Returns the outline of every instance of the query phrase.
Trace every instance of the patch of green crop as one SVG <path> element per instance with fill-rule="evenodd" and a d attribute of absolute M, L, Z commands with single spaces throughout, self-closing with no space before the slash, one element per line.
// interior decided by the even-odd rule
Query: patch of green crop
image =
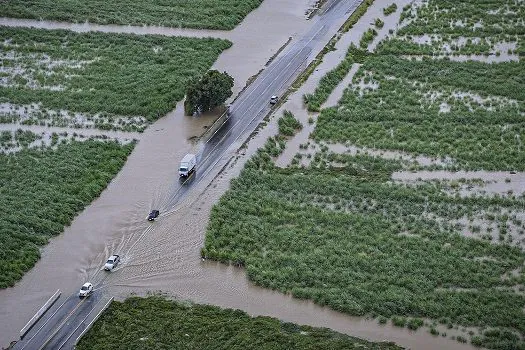
<path fill-rule="evenodd" d="M 480 200 L 447 196 L 438 186 L 422 185 L 415 188 L 390 183 L 388 174 L 404 166 L 400 163 L 364 156 L 338 155 L 339 170 L 314 165 L 304 169 L 279 169 L 271 166 L 271 160 L 262 149 L 247 165 L 240 177 L 233 182 L 231 188 L 213 209 L 202 254 L 208 258 L 235 262 L 245 266 L 249 277 L 256 284 L 286 292 L 353 315 L 379 314 L 387 317 L 396 316 L 438 319 L 444 317 L 464 326 L 496 326 L 513 328 L 521 334 L 525 334 L 525 317 L 522 313 L 525 297 L 506 288 L 520 281 L 503 281 L 501 276 L 523 265 L 525 256 L 518 248 L 465 238 L 455 232 L 455 227 L 445 224 L 451 219 L 459 217 L 471 210 L 481 210 L 498 205 L 520 208 L 524 202 L 496 198 Z M 420 321 L 410 321 L 411 328 L 419 327 Z"/>
<path fill-rule="evenodd" d="M 217 29 L 230 30 L 243 20 L 246 15 L 261 4 L 263 0 L 194 0 L 190 1 L 172 0 L 161 1 L 157 0 L 95 0 L 91 1 L 69 0 L 58 1 L 48 0 L 37 0 L 29 2 L 21 0 L 9 0 L 0 6 L 0 16 L 5 17 L 43 19 L 82 23 L 86 22 L 106 24 L 153 25 L 160 26 L 205 29 Z"/>
<path fill-rule="evenodd" d="M 229 41 L 214 39 L 177 38 L 151 35 L 146 36 L 95 32 L 79 33 L 62 30 L 46 30 L 0 27 L 0 63 L 9 74 L 0 88 L 0 103 L 8 102 L 15 105 L 29 105 L 33 103 L 41 103 L 44 109 L 61 110 L 85 113 L 89 115 L 104 114 L 94 125 L 104 129 L 111 128 L 111 118 L 120 123 L 117 116 L 143 117 L 152 122 L 174 108 L 177 102 L 183 98 L 187 82 L 208 70 L 220 53 L 231 45 Z M 119 128 L 127 130 L 124 124 Z"/>
<path fill-rule="evenodd" d="M 359 44 L 360 48 L 365 49 L 367 48 L 370 43 L 372 43 L 372 42 L 377 35 L 377 31 L 373 28 L 369 28 L 363 35 L 361 39 Z"/>
<path fill-rule="evenodd" d="M 440 158 L 452 158 L 454 168 L 496 170 L 525 170 L 525 148 L 522 143 L 525 138 L 525 120 L 522 116 L 524 108 L 525 66 L 521 63 L 485 64 L 477 62 L 458 62 L 427 60 L 416 62 L 388 55 L 368 57 L 354 78 L 352 86 L 346 90 L 337 107 L 325 109 L 320 114 L 312 137 L 317 140 L 355 144 L 380 149 L 388 149 Z M 366 87 L 372 80 L 376 83 L 376 87 Z M 443 105 L 449 109 L 443 112 Z"/>
<path fill-rule="evenodd" d="M 56 144 L 56 148 L 29 149 L 25 148 L 14 154 L 0 154 L 0 210 L 2 217 L 0 225 L 0 289 L 14 285 L 36 262 L 40 256 L 39 248 L 47 243 L 50 237 L 60 234 L 79 212 L 102 192 L 124 164 L 134 145 L 133 143 L 123 145 L 116 142 L 104 142 L 92 140 Z M 30 134 L 17 132 L 17 137 L 20 142 L 28 142 L 34 139 Z"/>
<path fill-rule="evenodd" d="M 398 32 L 398 39 L 384 42 L 386 51 L 400 53 L 408 48 L 401 43 L 406 43 L 412 53 L 417 51 L 421 54 L 428 55 L 444 54 L 449 55 L 473 55 L 494 55 L 517 54 L 521 56 L 525 53 L 524 46 L 525 24 L 522 20 L 525 16 L 525 9 L 522 3 L 511 0 L 478 1 L 472 0 L 457 2 L 451 1 L 429 0 L 421 6 L 413 5 L 406 6 L 401 16 L 401 22 L 408 25 L 402 27 Z M 424 42 L 418 42 L 423 36 L 428 40 Z"/>
<path fill-rule="evenodd" d="M 392 4 L 388 6 L 385 8 L 383 8 L 383 12 L 385 16 L 387 16 L 393 13 L 397 10 L 397 5 L 396 3 L 392 3 Z"/>
<path fill-rule="evenodd" d="M 297 131 L 298 130 L 302 129 L 302 125 L 295 117 L 290 111 L 285 110 L 283 113 L 283 116 L 279 118 L 278 123 L 279 133 L 284 136 L 293 136 Z"/>
<path fill-rule="evenodd" d="M 151 296 L 146 298 L 132 297 L 122 302 L 113 302 L 81 340 L 77 346 L 78 350 L 89 349 L 114 349 L 116 343 L 118 348 L 129 349 L 133 348 L 148 349 L 192 349 L 213 350 L 222 349 L 226 350 L 263 349 L 356 349 L 402 349 L 391 343 L 374 343 L 352 337 L 323 328 L 318 328 L 290 323 L 286 323 L 270 317 L 251 317 L 241 310 L 223 309 L 215 306 L 183 303 L 169 300 L 156 296 Z"/>
<path fill-rule="evenodd" d="M 321 106 L 328 98 L 332 92 L 342 80 L 343 80 L 350 70 L 353 64 L 363 62 L 367 54 L 365 51 L 357 49 L 355 46 L 351 45 L 348 50 L 344 60 L 337 65 L 337 66 L 322 77 L 313 94 L 307 94 L 303 95 L 303 100 L 307 107 L 308 111 L 315 112 L 320 111 Z"/>

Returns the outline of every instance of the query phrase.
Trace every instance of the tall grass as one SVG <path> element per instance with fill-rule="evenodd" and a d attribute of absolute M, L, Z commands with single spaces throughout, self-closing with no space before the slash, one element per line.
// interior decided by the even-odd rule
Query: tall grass
<path fill-rule="evenodd" d="M 387 16 L 393 13 L 397 10 L 397 5 L 396 3 L 392 3 L 392 4 L 388 6 L 385 8 L 383 8 L 383 12 L 385 16 Z"/>
<path fill-rule="evenodd" d="M 368 59 L 354 78 L 356 85 L 362 79 L 366 79 L 370 72 L 379 85 L 377 90 L 368 89 L 364 92 L 358 88 L 347 89 L 338 107 L 323 110 L 319 116 L 313 136 L 316 140 L 326 140 L 334 142 L 350 142 L 357 145 L 375 148 L 397 150 L 440 158 L 447 157 L 454 159 L 458 168 L 477 170 L 525 170 L 525 149 L 521 143 L 525 138 L 525 122 L 520 114 L 525 110 L 524 103 L 501 105 L 495 100 L 488 105 L 471 102 L 464 98 L 453 97 L 454 92 L 464 92 L 471 91 L 487 98 L 492 95 L 523 101 L 522 63 L 490 65 L 473 62 L 459 63 L 429 60 L 420 62 L 408 61 L 390 56 L 375 56 Z M 441 111 L 442 103 L 448 104 L 450 111 L 445 113 Z M 436 92 L 444 94 L 433 101 L 429 96 Z"/>
<path fill-rule="evenodd" d="M 152 122 L 174 108 L 177 102 L 184 97 L 186 82 L 206 72 L 222 51 L 232 45 L 226 40 L 154 36 L 146 36 L 95 32 L 77 33 L 61 30 L 49 30 L 0 27 L 0 50 L 15 55 L 16 59 L 2 58 L 2 64 L 15 67 L 14 72 L 21 70 L 33 80 L 42 80 L 41 85 L 63 86 L 63 90 L 50 90 L 42 87 L 36 88 L 22 82 L 11 86 L 0 86 L 0 101 L 21 105 L 41 102 L 45 108 L 95 114 L 103 112 L 114 115 L 143 116 Z M 45 62 L 55 63 L 51 69 Z M 73 66 L 77 62 L 85 62 L 77 67 Z M 68 66 L 62 63 L 67 61 L 73 63 Z"/>
<path fill-rule="evenodd" d="M 2 217 L 0 226 L 0 289 L 14 285 L 36 262 L 40 256 L 39 248 L 47 243 L 50 237 L 60 234 L 66 226 L 70 224 L 76 214 L 101 193 L 123 165 L 133 148 L 133 144 L 124 145 L 114 142 L 104 142 L 88 140 L 81 142 L 74 141 L 70 143 L 57 145 L 55 150 L 49 148 L 39 149 L 25 149 L 13 154 L 0 154 L 0 210 Z"/>
<path fill-rule="evenodd" d="M 246 167 L 227 193 L 213 209 L 203 252 L 206 257 L 223 261 L 235 261 L 245 266 L 250 279 L 258 285 L 286 292 L 353 315 L 379 314 L 387 317 L 404 316 L 438 319 L 446 317 L 454 323 L 466 326 L 507 327 L 525 335 L 525 317 L 522 313 L 525 297 L 507 288 L 521 283 L 521 279 L 503 281 L 501 276 L 521 266 L 525 260 L 525 255 L 518 248 L 465 238 L 457 234 L 454 226 L 445 224 L 448 220 L 460 217 L 472 210 L 481 212 L 497 204 L 493 199 L 475 201 L 445 195 L 441 188 L 433 186 L 408 187 L 390 183 L 388 173 L 403 166 L 395 161 L 384 161 L 378 158 L 342 156 L 334 161 L 345 164 L 332 169 L 317 163 L 306 169 L 279 169 L 271 166 L 271 157 L 265 157 L 262 150 Z M 518 208 L 523 205 L 523 200 L 506 204 Z M 437 216 L 445 220 L 431 219 Z"/>
<path fill-rule="evenodd" d="M 77 0 L 65 0 L 61 1 L 45 0 L 37 0 L 30 2 L 19 0 L 10 0 L 0 6 L 0 16 L 5 17 L 43 19 L 83 23 L 87 21 L 92 23 L 109 24 L 151 25 L 205 29 L 217 29 L 230 30 L 243 20 L 246 15 L 261 4 L 263 0 L 227 0 L 223 1 L 211 0 L 201 0 L 183 1 L 169 0 L 165 1 L 155 0 L 126 0 L 122 1 L 112 0 L 93 0 L 88 2 Z"/>
<path fill-rule="evenodd" d="M 117 343 L 119 348 L 126 349 L 138 348 L 143 349 L 220 349 L 234 350 L 255 349 L 299 349 L 369 349 L 402 349 L 391 343 L 374 343 L 337 333 L 325 328 L 318 328 L 290 323 L 286 323 L 270 317 L 251 317 L 241 310 L 223 309 L 215 306 L 183 303 L 169 300 L 156 296 L 145 298 L 131 297 L 122 302 L 114 301 L 92 328 L 81 340 L 77 346 L 78 350 L 89 349 L 114 349 Z"/>
<path fill-rule="evenodd" d="M 286 110 L 283 112 L 283 116 L 279 118 L 278 123 L 279 133 L 284 136 L 293 136 L 296 132 L 298 130 L 302 129 L 302 125 L 295 117 L 292 112 Z"/>
<path fill-rule="evenodd" d="M 307 107 L 308 111 L 315 112 L 320 111 L 321 106 L 328 98 L 332 92 L 348 73 L 354 63 L 363 62 L 366 56 L 366 52 L 358 49 L 355 46 L 351 45 L 348 50 L 346 55 L 343 61 L 339 63 L 336 67 L 324 75 L 321 79 L 313 94 L 307 94 L 303 95 L 303 100 Z"/>

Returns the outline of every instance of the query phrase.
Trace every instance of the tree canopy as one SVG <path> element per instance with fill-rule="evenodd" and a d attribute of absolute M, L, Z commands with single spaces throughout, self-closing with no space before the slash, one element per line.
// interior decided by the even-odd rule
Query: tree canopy
<path fill-rule="evenodd" d="M 234 79 L 226 72 L 221 73 L 216 70 L 210 70 L 203 75 L 200 79 L 192 81 L 189 85 L 186 92 L 185 112 L 188 116 L 196 112 L 203 112 L 208 111 L 224 103 L 232 94 L 232 88 L 234 84 Z"/>

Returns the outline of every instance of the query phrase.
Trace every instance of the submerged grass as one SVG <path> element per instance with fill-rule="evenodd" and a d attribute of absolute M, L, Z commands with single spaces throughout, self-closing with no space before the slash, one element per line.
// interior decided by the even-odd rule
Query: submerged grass
<path fill-rule="evenodd" d="M 58 144 L 55 149 L 50 148 L 36 149 L 23 149 L 13 154 L 0 154 L 0 211 L 3 215 L 0 224 L 0 289 L 14 285 L 36 262 L 40 256 L 39 248 L 47 243 L 50 237 L 60 234 L 66 226 L 70 224 L 75 215 L 99 195 L 124 164 L 134 145 L 133 143 L 123 145 L 116 142 L 104 142 L 92 140 L 76 141 L 64 144 Z"/>
<path fill-rule="evenodd" d="M 394 171 L 408 170 L 411 165 L 397 160 L 388 160 L 365 155 L 329 154 L 325 145 L 313 156 L 309 166 L 298 165 L 282 169 L 274 166 L 273 161 L 284 148 L 278 136 L 270 139 L 247 163 L 239 178 L 232 181 L 231 188 L 213 209 L 202 253 L 203 257 L 243 265 L 254 283 L 318 303 L 354 315 L 380 315 L 381 324 L 391 317 L 398 326 L 418 329 L 431 319 L 430 335 L 443 335 L 435 322 L 454 327 L 475 327 L 470 336 L 471 344 L 498 349 L 525 349 L 525 295 L 523 291 L 525 254 L 505 232 L 513 219 L 523 231 L 523 222 L 512 216 L 525 208 L 524 196 L 464 196 L 449 193 L 451 184 L 417 181 L 409 185 L 393 182 L 391 176 Z M 409 61 L 404 55 L 418 54 L 416 45 L 394 51 L 385 43 L 378 52 L 363 55 L 362 65 L 337 107 L 321 111 L 313 136 L 315 140 L 422 154 L 444 160 L 444 166 L 454 169 L 525 170 L 524 79 L 522 62 L 495 64 L 441 60 Z M 440 8 L 448 8 L 445 15 L 454 17 L 455 2 L 430 0 L 420 11 L 429 11 L 424 20 L 406 24 L 401 31 L 439 32 Z M 498 225 L 500 243 L 464 237 L 462 219 L 484 218 Z M 317 109 L 345 74 L 341 63 L 342 73 L 332 70 L 313 95 L 304 96 Z M 407 5 L 402 20 L 413 20 L 414 7 Z M 508 0 L 484 2 L 482 7 L 496 4 L 504 10 Z M 476 8 L 479 1 L 467 0 L 456 6 Z M 454 338 L 461 342 L 467 342 L 466 331 Z M 523 30 L 518 22 L 513 30 Z M 517 3 L 513 2 L 511 11 L 516 11 Z"/>
<path fill-rule="evenodd" d="M 323 76 L 313 94 L 307 94 L 303 95 L 303 100 L 307 107 L 308 111 L 312 112 L 316 112 L 320 111 L 322 105 L 328 98 L 332 92 L 345 77 L 349 72 L 353 64 L 363 62 L 367 54 L 365 51 L 357 49 L 355 46 L 351 45 L 347 51 L 346 55 L 343 61 L 339 63 L 336 67 Z"/>
<path fill-rule="evenodd" d="M 158 296 L 151 296 L 146 298 L 132 297 L 122 302 L 113 302 L 91 329 L 79 342 L 77 349 L 114 349 L 116 343 L 118 348 L 163 349 L 225 349 L 229 350 L 260 349 L 355 349 L 402 349 L 391 343 L 374 343 L 337 333 L 325 328 L 317 328 L 290 323 L 286 323 L 270 317 L 252 317 L 240 310 L 224 309 L 214 306 L 185 303 L 167 300 Z"/>
<path fill-rule="evenodd" d="M 76 0 L 55 1 L 51 0 L 37 0 L 29 2 L 21 0 L 9 0 L 0 6 L 0 16 L 7 17 L 56 20 L 82 23 L 86 22 L 105 24 L 154 25 L 172 27 L 179 27 L 203 29 L 217 29 L 230 30 L 240 23 L 246 15 L 261 4 L 263 0 L 198 0 L 186 1 L 168 0 L 164 1 L 156 0 L 126 0 L 122 1 L 112 0 L 93 0 L 88 2 Z"/>
<path fill-rule="evenodd" d="M 337 107 L 325 109 L 321 113 L 312 137 L 317 140 L 327 140 L 333 142 L 349 142 L 359 146 L 395 150 L 436 157 L 453 159 L 455 168 L 474 170 L 525 170 L 525 147 L 521 144 L 525 137 L 525 120 L 521 114 L 525 111 L 521 93 L 525 84 L 520 82 L 522 74 L 519 69 L 523 64 L 507 64 L 508 71 L 500 65 L 485 65 L 473 62 L 459 63 L 429 61 L 413 62 L 391 56 L 369 57 L 355 76 L 352 87 L 346 90 Z M 510 101 L 504 106 L 485 91 L 494 89 L 497 97 Z M 490 81 L 492 74 L 502 79 L 508 76 L 508 80 L 496 85 L 498 80 Z M 366 87 L 371 81 L 375 83 L 373 88 Z M 468 91 L 474 91 L 474 97 L 469 97 Z M 509 102 L 518 97 L 517 102 Z M 481 66 L 484 70 L 476 70 Z M 498 76 L 499 71 L 505 73 Z M 476 100 L 477 92 L 480 100 Z M 443 111 L 444 106 L 449 110 Z"/>
<path fill-rule="evenodd" d="M 516 293 L 509 288 L 520 284 L 522 278 L 502 280 L 502 276 L 523 265 L 525 256 L 518 248 L 462 237 L 448 221 L 473 212 L 497 206 L 520 208 L 524 200 L 502 200 L 496 199 L 476 200 L 446 196 L 439 187 L 424 185 L 415 188 L 389 182 L 391 172 L 403 168 L 402 163 L 365 156 L 338 156 L 330 160 L 338 166 L 332 167 L 315 160 L 309 168 L 276 169 L 271 162 L 273 156 L 266 147 L 248 162 L 240 177 L 232 182 L 231 188 L 213 209 L 202 254 L 208 258 L 244 265 L 251 280 L 256 284 L 307 299 L 353 315 L 369 315 L 398 316 L 437 319 L 445 317 L 455 324 L 467 326 L 508 328 L 525 335 L 525 317 L 521 311 L 525 304 L 525 296 Z M 410 326 L 416 328 L 420 327 L 419 320 Z"/>
<path fill-rule="evenodd" d="M 0 103 L 7 102 L 18 105 L 27 105 L 40 102 L 44 108 L 94 114 L 105 112 L 109 116 L 141 116 L 153 121 L 174 108 L 177 102 L 183 98 L 187 82 L 207 71 L 221 52 L 232 45 L 229 41 L 214 39 L 177 38 L 151 35 L 145 36 L 96 32 L 78 33 L 62 30 L 48 30 L 0 27 L 0 61 L 6 74 L 0 85 Z"/>

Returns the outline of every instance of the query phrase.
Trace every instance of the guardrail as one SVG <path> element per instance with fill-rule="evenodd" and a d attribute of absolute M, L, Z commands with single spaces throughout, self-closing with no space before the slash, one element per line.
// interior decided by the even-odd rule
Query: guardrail
<path fill-rule="evenodd" d="M 76 346 L 80 340 L 82 338 L 98 319 L 101 315 L 104 312 L 114 299 L 114 297 L 111 297 L 101 310 L 87 326 L 76 339 L 74 344 L 74 348 L 76 348 Z"/>
<path fill-rule="evenodd" d="M 59 288 L 54 294 L 37 312 L 27 323 L 20 331 L 20 338 L 22 339 L 25 335 L 33 326 L 44 314 L 56 301 L 60 296 L 61 292 Z"/>

